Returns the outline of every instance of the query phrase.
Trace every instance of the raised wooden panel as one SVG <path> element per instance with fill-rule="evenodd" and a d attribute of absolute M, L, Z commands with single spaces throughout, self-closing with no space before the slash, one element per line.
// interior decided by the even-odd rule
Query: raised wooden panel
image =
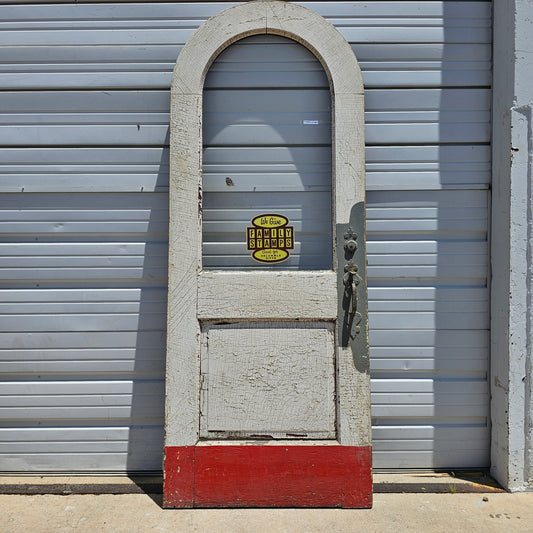
<path fill-rule="evenodd" d="M 333 323 L 250 322 L 229 325 L 204 324 L 202 351 L 203 402 L 201 424 L 203 437 L 229 436 L 300 438 L 335 438 L 335 356 Z"/>

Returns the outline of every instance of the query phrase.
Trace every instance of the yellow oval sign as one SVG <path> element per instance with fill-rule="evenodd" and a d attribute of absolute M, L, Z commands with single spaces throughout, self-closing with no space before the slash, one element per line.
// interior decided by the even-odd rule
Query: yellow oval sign
<path fill-rule="evenodd" d="M 254 218 L 251 222 L 255 227 L 266 228 L 275 228 L 282 227 L 288 224 L 289 221 L 287 217 L 277 214 L 263 214 Z"/>
<path fill-rule="evenodd" d="M 271 263 L 280 262 L 286 260 L 289 256 L 289 251 L 282 249 L 274 249 L 269 248 L 265 249 L 255 250 L 252 255 L 255 260 L 262 262 Z"/>

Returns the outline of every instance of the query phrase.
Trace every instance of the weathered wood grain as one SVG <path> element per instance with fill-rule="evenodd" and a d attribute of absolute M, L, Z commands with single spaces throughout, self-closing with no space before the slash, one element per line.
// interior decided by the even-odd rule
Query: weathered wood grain
<path fill-rule="evenodd" d="M 335 366 L 334 323 L 248 322 L 238 324 L 208 325 L 204 332 L 206 353 L 202 355 L 202 379 L 205 383 L 206 411 L 202 413 L 203 437 L 225 435 L 238 436 L 255 435 L 263 437 L 303 438 L 312 436 L 316 438 L 335 438 Z"/>
<path fill-rule="evenodd" d="M 227 443 L 205 446 L 165 448 L 165 480 L 163 506 L 169 508 L 208 507 L 320 507 L 369 508 L 372 504 L 371 449 L 368 445 L 362 447 L 319 445 L 295 445 L 286 441 L 283 445 L 269 446 L 266 442 L 263 446 Z"/>
<path fill-rule="evenodd" d="M 171 131 L 169 225 L 169 275 L 167 333 L 166 402 L 166 445 L 193 445 L 198 439 L 199 425 L 198 420 L 199 390 L 199 352 L 200 330 L 196 316 L 197 274 L 200 264 L 201 243 L 199 186 L 201 142 L 199 126 L 201 118 L 201 95 L 183 93 L 178 86 L 173 86 L 171 101 Z"/>
<path fill-rule="evenodd" d="M 198 318 L 202 320 L 231 319 L 269 319 L 333 320 L 337 317 L 336 298 L 336 274 L 332 272 L 238 272 L 222 271 L 214 272 L 202 271 L 198 278 Z"/>

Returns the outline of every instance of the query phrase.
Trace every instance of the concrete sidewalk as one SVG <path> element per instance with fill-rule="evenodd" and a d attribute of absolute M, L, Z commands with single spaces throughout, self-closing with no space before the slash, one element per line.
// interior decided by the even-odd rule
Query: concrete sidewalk
<path fill-rule="evenodd" d="M 453 475 L 432 473 L 416 474 L 374 474 L 374 507 L 370 510 L 315 509 L 232 509 L 210 510 L 162 510 L 161 505 L 162 477 L 56 476 L 44 476 L 0 477 L 0 533 L 120 532 L 129 533 L 157 531 L 161 532 L 252 533 L 257 532 L 280 533 L 393 532 L 529 532 L 533 532 L 533 493 L 509 494 L 501 490 L 491 478 L 481 473 L 465 473 Z"/>
<path fill-rule="evenodd" d="M 484 532 L 533 532 L 533 493 L 510 494 L 504 493 L 393 494 L 375 494 L 373 510 L 312 509 L 233 509 L 211 510 L 162 510 L 161 495 L 131 494 L 112 495 L 108 494 L 68 495 L 0 495 L 0 533 L 118 532 L 131 533 L 157 532 L 246 533 L 285 533 L 390 532 Z"/>

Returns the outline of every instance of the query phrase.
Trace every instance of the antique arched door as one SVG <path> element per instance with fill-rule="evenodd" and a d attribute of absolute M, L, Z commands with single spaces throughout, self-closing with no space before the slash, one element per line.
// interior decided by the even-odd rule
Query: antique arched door
<path fill-rule="evenodd" d="M 348 44 L 330 24 L 307 9 L 282 2 L 258 1 L 234 7 L 210 19 L 192 36 L 181 53 L 174 72 L 171 97 L 170 225 L 165 464 L 165 507 L 260 506 L 323 506 L 366 507 L 371 506 L 370 412 L 364 238 L 364 148 L 363 87 L 357 62 Z M 204 90 L 205 76 L 215 57 L 238 40 L 257 34 L 275 34 L 303 44 L 291 47 L 307 61 L 312 52 L 325 69 L 324 83 L 313 92 L 274 88 L 267 75 L 260 87 L 248 91 L 231 84 L 232 92 Z M 254 40 L 264 48 L 270 42 Z M 285 44 L 279 36 L 273 42 Z"/>

